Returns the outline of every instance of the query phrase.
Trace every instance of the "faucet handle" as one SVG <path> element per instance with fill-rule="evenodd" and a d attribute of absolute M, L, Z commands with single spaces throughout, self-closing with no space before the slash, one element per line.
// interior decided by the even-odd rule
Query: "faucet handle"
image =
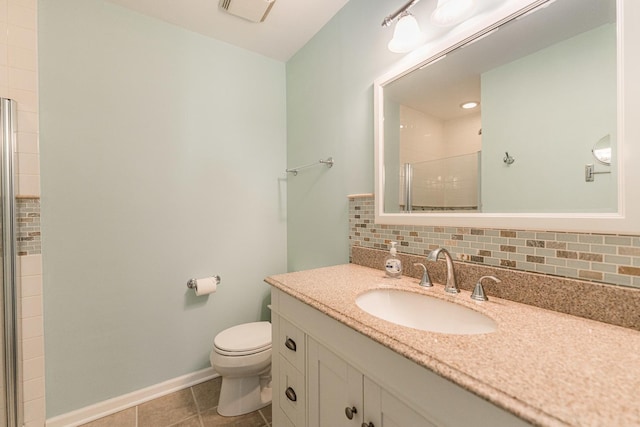
<path fill-rule="evenodd" d="M 417 267 L 418 266 L 422 267 L 423 270 L 423 274 L 420 282 L 419 285 L 425 287 L 433 287 L 428 271 L 425 265 L 421 263 L 414 263 L 413 265 Z"/>
<path fill-rule="evenodd" d="M 498 283 L 502 281 L 494 276 L 482 276 L 477 282 L 473 291 L 470 298 L 479 301 L 486 301 L 489 299 L 485 294 L 482 284 L 482 279 L 490 279 Z"/>

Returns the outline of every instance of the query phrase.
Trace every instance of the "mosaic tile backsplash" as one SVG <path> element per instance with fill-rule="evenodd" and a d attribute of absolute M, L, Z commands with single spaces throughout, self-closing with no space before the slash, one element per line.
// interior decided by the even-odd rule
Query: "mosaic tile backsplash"
<path fill-rule="evenodd" d="M 390 241 L 398 241 L 398 252 L 416 255 L 425 255 L 437 247 L 446 247 L 457 260 L 467 262 L 591 281 L 640 288 L 640 236 L 521 230 L 510 230 L 448 227 L 385 225 L 374 223 L 374 195 L 349 196 L 349 230 L 350 246 L 388 250 Z"/>
<path fill-rule="evenodd" d="M 41 240 L 40 217 L 40 198 L 16 198 L 16 228 L 17 250 L 19 256 L 41 254 Z"/>

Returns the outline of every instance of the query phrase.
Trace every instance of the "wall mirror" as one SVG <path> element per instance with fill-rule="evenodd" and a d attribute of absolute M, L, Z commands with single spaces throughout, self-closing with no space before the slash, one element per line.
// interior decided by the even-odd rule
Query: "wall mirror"
<path fill-rule="evenodd" d="M 573 231 L 629 232 L 639 229 L 630 221 L 637 206 L 625 204 L 625 180 L 634 179 L 623 166 L 636 152 L 630 148 L 623 117 L 638 104 L 623 103 L 623 83 L 632 66 L 623 64 L 622 6 L 630 1 L 602 0 L 488 1 L 493 7 L 406 58 L 396 68 L 374 82 L 376 137 L 376 223 L 414 224 L 562 230 Z M 585 167 L 601 154 L 609 157 L 608 161 L 599 160 L 596 179 L 585 181 Z"/>
<path fill-rule="evenodd" d="M 610 135 L 606 135 L 595 143 L 593 149 L 592 147 L 592 152 L 595 159 L 602 164 L 609 166 L 612 161 L 612 147 Z"/>

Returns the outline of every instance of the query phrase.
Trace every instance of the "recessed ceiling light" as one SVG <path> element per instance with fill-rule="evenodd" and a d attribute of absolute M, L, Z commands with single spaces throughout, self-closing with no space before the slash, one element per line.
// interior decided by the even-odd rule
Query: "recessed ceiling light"
<path fill-rule="evenodd" d="M 461 108 L 466 109 L 471 109 L 475 108 L 479 106 L 479 102 L 472 101 L 470 102 L 466 102 L 460 105 Z"/>

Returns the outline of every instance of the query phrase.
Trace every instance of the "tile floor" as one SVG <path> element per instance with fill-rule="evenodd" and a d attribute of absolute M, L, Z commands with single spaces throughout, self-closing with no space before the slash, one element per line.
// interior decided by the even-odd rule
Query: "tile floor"
<path fill-rule="evenodd" d="M 271 405 L 259 410 L 239 417 L 223 417 L 217 414 L 216 410 L 220 389 L 221 378 L 217 378 L 122 411 L 80 426 L 83 427 L 272 427 L 271 420 Z"/>

